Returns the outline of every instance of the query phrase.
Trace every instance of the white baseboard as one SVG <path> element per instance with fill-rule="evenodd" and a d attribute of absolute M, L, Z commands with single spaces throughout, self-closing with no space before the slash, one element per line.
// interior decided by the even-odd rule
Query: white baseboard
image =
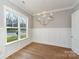
<path fill-rule="evenodd" d="M 55 43 L 46 42 L 40 41 L 34 41 L 32 42 L 43 44 L 54 46 L 56 46 L 65 48 L 69 48 L 72 49 L 69 47 L 67 47 L 59 45 Z"/>
<path fill-rule="evenodd" d="M 77 54 L 78 56 L 79 54 L 79 52 L 72 48 L 73 52 Z"/>

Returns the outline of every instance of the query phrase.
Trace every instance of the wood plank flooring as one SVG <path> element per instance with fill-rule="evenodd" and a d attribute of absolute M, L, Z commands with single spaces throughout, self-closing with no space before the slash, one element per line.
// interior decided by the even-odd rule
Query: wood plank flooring
<path fill-rule="evenodd" d="M 30 44 L 30 45 L 25 47 L 12 55 L 5 59 L 79 59 L 79 56 L 74 53 L 73 53 L 71 49 L 68 49 L 60 47 L 48 45 L 36 43 L 34 43 Z"/>

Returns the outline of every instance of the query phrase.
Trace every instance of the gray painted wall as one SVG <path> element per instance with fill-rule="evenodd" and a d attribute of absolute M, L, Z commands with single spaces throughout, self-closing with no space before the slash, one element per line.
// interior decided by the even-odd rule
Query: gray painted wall
<path fill-rule="evenodd" d="M 64 10 L 66 11 L 54 12 L 54 17 L 53 21 L 48 24 L 45 28 L 71 28 L 71 15 L 72 11 L 70 10 Z M 43 26 L 38 22 L 36 17 L 34 17 L 33 22 L 33 28 L 44 28 L 44 26 Z"/>
<path fill-rule="evenodd" d="M 72 10 L 63 10 L 65 11 L 54 12 L 54 20 L 47 25 L 48 26 L 43 26 L 38 22 L 37 21 L 36 15 L 33 20 L 33 30 L 32 37 L 34 42 L 36 42 L 48 44 L 59 46 L 64 47 L 71 48 L 71 42 L 72 44 L 71 35 L 71 18 Z"/>

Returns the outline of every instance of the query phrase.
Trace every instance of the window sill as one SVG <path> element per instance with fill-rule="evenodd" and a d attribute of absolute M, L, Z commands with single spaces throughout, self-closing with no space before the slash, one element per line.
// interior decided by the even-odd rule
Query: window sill
<path fill-rule="evenodd" d="M 6 45 L 12 44 L 23 40 L 28 40 L 30 38 L 24 38 L 22 39 L 17 40 L 10 42 L 6 43 Z"/>

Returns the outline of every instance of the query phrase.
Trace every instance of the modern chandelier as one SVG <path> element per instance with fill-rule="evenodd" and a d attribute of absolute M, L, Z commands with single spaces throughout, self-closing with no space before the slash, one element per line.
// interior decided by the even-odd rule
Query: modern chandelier
<path fill-rule="evenodd" d="M 43 11 L 45 12 L 40 13 L 35 15 L 36 19 L 41 25 L 46 26 L 47 25 L 54 20 L 54 16 L 53 12 Z"/>

